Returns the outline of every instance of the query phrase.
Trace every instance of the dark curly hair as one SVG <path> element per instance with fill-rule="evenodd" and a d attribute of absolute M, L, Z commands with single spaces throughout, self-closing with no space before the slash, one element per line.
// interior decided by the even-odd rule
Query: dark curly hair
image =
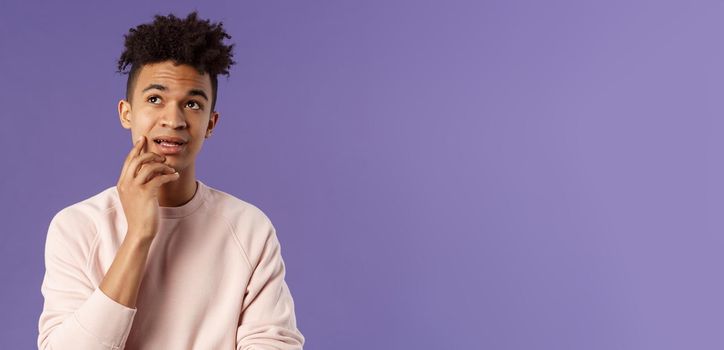
<path fill-rule="evenodd" d="M 189 13 L 185 19 L 181 19 L 171 14 L 167 16 L 155 15 L 152 23 L 142 24 L 130 29 L 128 34 L 124 35 L 125 41 L 125 49 L 118 61 L 118 73 L 129 74 L 126 89 L 126 98 L 129 102 L 140 69 L 143 65 L 171 60 L 178 64 L 187 64 L 197 69 L 201 74 L 208 73 L 211 79 L 212 91 L 211 111 L 214 111 L 216 101 L 218 84 L 217 75 L 222 74 L 229 76 L 229 67 L 234 64 L 232 51 L 234 44 L 224 45 L 223 38 L 232 38 L 225 31 L 221 22 L 212 24 L 209 20 L 200 20 L 196 11 Z M 131 68 L 128 73 L 124 71 L 130 64 Z"/>

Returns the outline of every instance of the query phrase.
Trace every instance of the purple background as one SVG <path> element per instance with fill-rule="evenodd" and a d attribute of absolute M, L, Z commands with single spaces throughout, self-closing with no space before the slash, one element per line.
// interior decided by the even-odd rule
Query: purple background
<path fill-rule="evenodd" d="M 226 1 L 149 3 L 141 1 L 25 2 L 10 0 L 0 12 L 0 145 L 3 155 L 0 176 L 2 231 L 0 237 L 0 349 L 34 348 L 42 302 L 43 252 L 48 223 L 56 211 L 114 185 L 132 141 L 117 119 L 116 103 L 124 94 L 125 77 L 115 73 L 115 62 L 122 49 L 122 36 L 131 26 L 150 21 L 155 13 L 184 15 L 196 7 L 204 18 L 223 21 L 237 47 L 231 79 L 220 78 L 219 125 L 198 159 L 198 179 L 259 206 L 273 221 L 278 231 L 300 328 L 312 349 L 724 349 L 724 281 L 722 277 L 724 217 L 722 93 L 724 89 L 724 3 L 720 1 Z"/>

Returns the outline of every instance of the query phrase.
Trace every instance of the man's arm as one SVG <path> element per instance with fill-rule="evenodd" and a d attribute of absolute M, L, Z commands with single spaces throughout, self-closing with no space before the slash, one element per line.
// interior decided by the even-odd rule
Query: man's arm
<path fill-rule="evenodd" d="M 166 157 L 150 152 L 143 152 L 146 141 L 146 136 L 139 138 L 125 159 L 120 178 L 116 186 L 127 222 L 128 231 L 116 255 L 99 288 L 108 296 L 119 303 L 131 308 L 135 308 L 138 293 L 145 270 L 145 266 L 150 247 L 158 229 L 159 220 L 159 206 L 157 197 L 160 186 L 168 182 L 177 180 L 180 176 L 173 168 L 162 163 Z"/>
<path fill-rule="evenodd" d="M 118 349 L 123 347 L 131 328 L 137 296 L 145 270 L 145 266 L 150 247 L 158 227 L 158 188 L 165 183 L 177 180 L 180 175 L 174 169 L 162 163 L 165 157 L 149 152 L 142 152 L 147 138 L 141 137 L 136 143 L 127 156 L 123 166 L 117 187 L 129 229 L 99 287 L 92 286 L 85 273 L 88 262 L 90 237 L 96 233 L 92 224 L 81 224 L 89 221 L 82 212 L 64 211 L 55 216 L 51 222 L 46 243 L 46 272 L 41 290 L 45 299 L 44 309 L 39 321 L 38 349 Z"/>
<path fill-rule="evenodd" d="M 38 349 L 58 350 L 67 349 L 121 349 L 129 333 L 136 310 L 117 303 L 92 284 L 87 276 L 86 271 L 89 242 L 94 235 L 92 224 L 78 212 L 65 210 L 56 215 L 51 221 L 48 231 L 45 249 L 45 260 L 46 270 L 40 293 L 44 296 L 44 306 L 39 321 Z"/>
<path fill-rule="evenodd" d="M 236 350 L 293 350 L 302 349 L 305 339 L 297 327 L 293 300 L 289 289 L 284 279 L 285 273 L 285 266 L 282 258 L 280 245 L 273 227 L 269 224 L 270 229 L 260 254 L 251 258 L 258 263 L 254 269 L 244 298 L 237 331 Z"/>
<path fill-rule="evenodd" d="M 99 287 L 107 296 L 119 303 L 130 308 L 135 308 L 140 285 L 145 271 L 145 266 L 152 240 L 137 234 L 128 233 L 125 237 L 109 269 Z"/>

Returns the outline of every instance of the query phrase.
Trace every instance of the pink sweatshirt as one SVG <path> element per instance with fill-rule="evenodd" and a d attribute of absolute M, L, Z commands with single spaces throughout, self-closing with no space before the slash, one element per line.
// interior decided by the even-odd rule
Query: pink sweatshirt
<path fill-rule="evenodd" d="M 129 308 L 111 299 L 98 288 L 125 236 L 127 225 L 116 187 L 111 187 L 92 197 L 63 209 L 55 215 L 49 226 L 45 250 L 46 271 L 41 289 L 45 304 L 39 319 L 38 349 L 205 349 L 302 349 L 304 338 L 297 327 L 292 296 L 285 280 L 285 267 L 275 229 L 268 217 L 258 208 L 231 195 L 207 186 L 197 179 L 197 191 L 189 202 L 179 207 L 162 207 L 160 228 L 151 246 L 137 300 L 137 308 Z"/>

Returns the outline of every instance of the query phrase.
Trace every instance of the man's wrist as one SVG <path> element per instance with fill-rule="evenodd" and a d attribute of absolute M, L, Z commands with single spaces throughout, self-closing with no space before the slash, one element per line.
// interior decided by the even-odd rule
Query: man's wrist
<path fill-rule="evenodd" d="M 135 231 L 129 230 L 125 236 L 123 244 L 130 246 L 134 250 L 148 250 L 154 238 L 154 234 L 149 231 Z"/>

